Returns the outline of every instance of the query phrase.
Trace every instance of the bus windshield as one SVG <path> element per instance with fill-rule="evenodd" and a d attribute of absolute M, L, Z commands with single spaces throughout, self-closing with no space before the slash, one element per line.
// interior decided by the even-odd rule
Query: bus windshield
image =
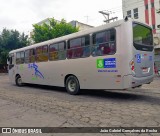
<path fill-rule="evenodd" d="M 133 23 L 133 42 L 137 44 L 145 45 L 149 46 L 153 46 L 153 42 L 152 29 L 151 29 L 148 27 L 141 25 L 137 23 Z"/>

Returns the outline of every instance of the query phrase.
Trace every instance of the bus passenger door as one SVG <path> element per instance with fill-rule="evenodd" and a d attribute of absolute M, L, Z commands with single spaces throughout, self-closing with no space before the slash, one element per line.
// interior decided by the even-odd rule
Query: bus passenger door
<path fill-rule="evenodd" d="M 14 54 L 10 54 L 7 60 L 8 68 L 9 78 L 11 82 L 14 82 L 15 78 L 14 79 L 15 76 L 14 65 L 15 67 L 14 62 Z"/>

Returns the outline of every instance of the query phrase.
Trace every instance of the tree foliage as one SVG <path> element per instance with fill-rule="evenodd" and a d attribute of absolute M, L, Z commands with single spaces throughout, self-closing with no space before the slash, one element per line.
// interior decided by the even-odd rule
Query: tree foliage
<path fill-rule="evenodd" d="M 5 30 L 4 28 L 0 34 L 0 64 L 6 64 L 6 62 L 9 51 L 16 49 L 21 48 L 25 46 L 29 45 L 28 36 L 27 37 L 24 33 L 20 34 L 17 30 L 7 30 L 5 27 Z"/>
<path fill-rule="evenodd" d="M 57 21 L 53 19 L 55 18 L 49 20 L 49 24 L 43 23 L 45 24 L 39 25 L 36 24 L 32 26 L 34 27 L 32 38 L 33 39 L 35 43 L 37 43 L 52 39 L 62 36 L 70 34 L 76 32 L 78 32 L 79 29 L 75 27 L 74 28 L 71 24 L 65 23 L 67 22 L 63 19 L 59 22 L 57 22 Z"/>

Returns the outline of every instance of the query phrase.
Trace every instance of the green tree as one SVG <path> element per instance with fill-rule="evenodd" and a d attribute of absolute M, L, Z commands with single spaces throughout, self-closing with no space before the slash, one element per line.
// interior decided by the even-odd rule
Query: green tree
<path fill-rule="evenodd" d="M 58 22 L 53 19 L 55 18 L 49 20 L 49 24 L 44 23 L 43 25 L 36 25 L 38 24 L 33 25 L 34 28 L 32 38 L 33 39 L 35 43 L 37 43 L 52 39 L 66 35 L 73 33 L 78 32 L 79 29 L 75 27 L 74 28 L 71 24 L 65 23 L 67 22 L 63 19 L 62 18 L 61 22 Z"/>
<path fill-rule="evenodd" d="M 20 48 L 24 47 L 28 45 L 29 45 L 28 35 L 27 37 L 24 33 L 20 34 L 17 30 L 7 30 L 5 27 L 5 30 L 4 28 L 0 34 L 0 64 L 6 64 L 6 62 L 9 51 Z"/>

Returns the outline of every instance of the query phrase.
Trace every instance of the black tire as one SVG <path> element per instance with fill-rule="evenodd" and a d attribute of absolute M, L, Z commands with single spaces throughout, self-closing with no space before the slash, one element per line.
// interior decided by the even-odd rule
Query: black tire
<path fill-rule="evenodd" d="M 18 75 L 16 78 L 15 83 L 16 81 L 16 85 L 20 87 L 23 86 L 22 80 L 21 76 Z"/>
<path fill-rule="evenodd" d="M 69 76 L 66 81 L 66 84 L 65 84 L 67 92 L 72 95 L 74 95 L 79 94 L 80 90 L 80 87 L 78 79 L 74 76 Z"/>

